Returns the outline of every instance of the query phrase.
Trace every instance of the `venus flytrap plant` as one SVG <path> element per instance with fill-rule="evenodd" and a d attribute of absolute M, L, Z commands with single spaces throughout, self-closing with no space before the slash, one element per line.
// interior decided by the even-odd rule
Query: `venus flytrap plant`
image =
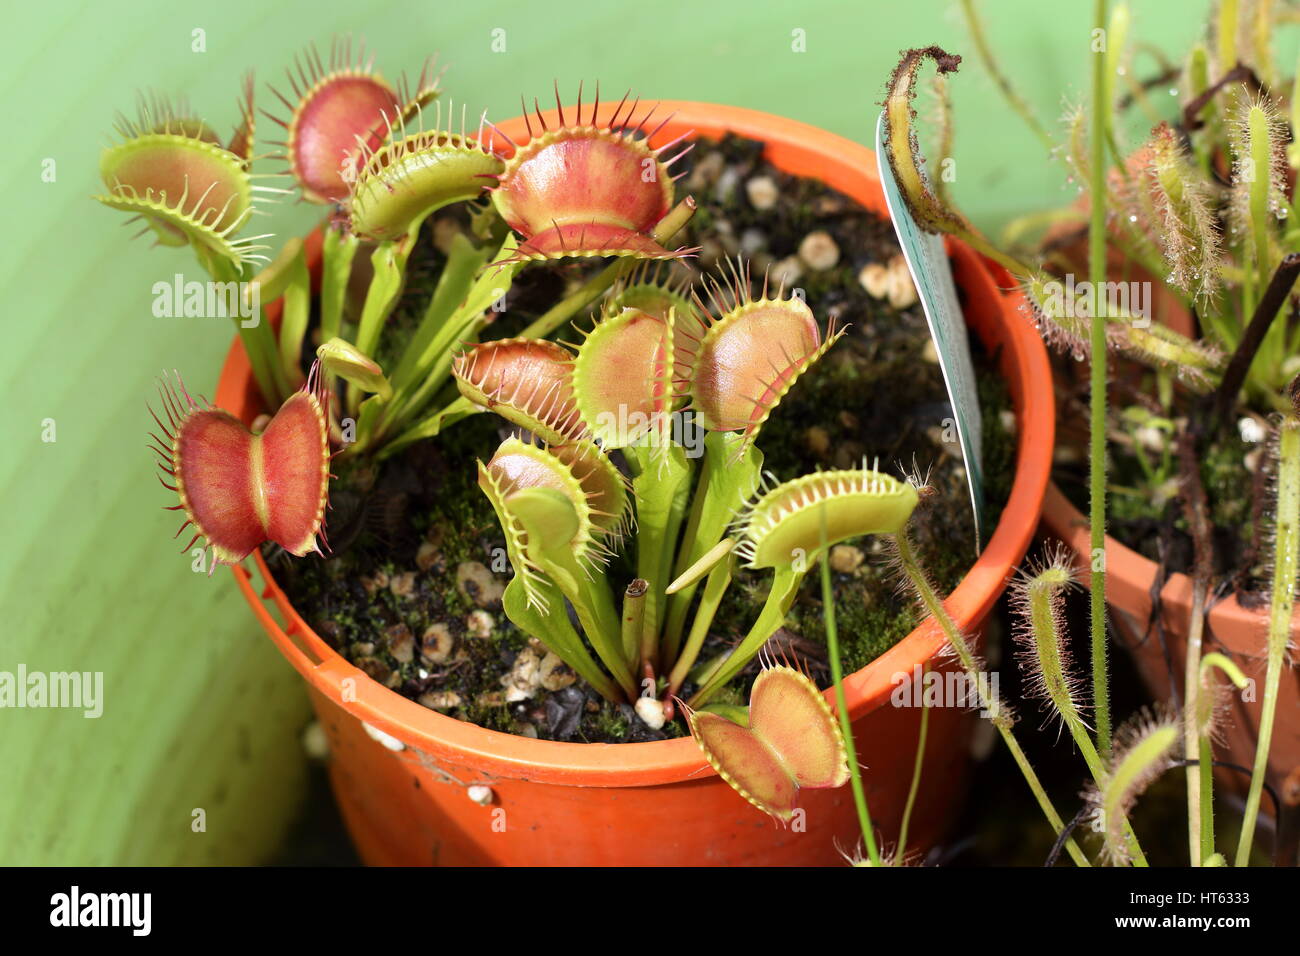
<path fill-rule="evenodd" d="M 812 473 L 772 487 L 749 505 L 737 525 L 740 540 L 736 550 L 749 568 L 774 568 L 774 581 L 756 622 L 727 660 L 711 675 L 690 701 L 697 707 L 732 679 L 782 624 L 805 577 L 831 546 L 848 539 L 871 534 L 895 533 L 905 525 L 917 503 L 917 492 L 911 485 L 874 470 L 864 468 Z M 821 522 L 826 517 L 826 545 L 821 542 Z"/>
<path fill-rule="evenodd" d="M 779 627 L 807 571 L 819 557 L 816 509 L 826 503 L 831 509 L 831 541 L 900 527 L 916 498 L 910 486 L 866 469 L 814 474 L 770 489 L 745 507 L 760 485 L 761 456 L 754 444 L 764 423 L 785 394 L 841 333 L 832 326 L 825 337 L 803 300 L 764 288 L 753 297 L 747 270 L 734 264 L 723 280 L 710 282 L 707 301 L 639 275 L 618 287 L 580 343 L 572 349 L 547 341 L 519 338 L 470 347 L 454 362 L 453 373 L 465 401 L 493 411 L 546 444 L 543 448 L 508 439 L 494 458 L 524 456 L 538 477 L 518 487 L 488 480 L 496 473 L 490 462 L 482 482 L 511 541 L 519 598 L 506 606 L 516 624 L 546 640 L 531 624 L 556 588 L 576 610 L 588 641 L 627 699 L 636 699 L 644 681 L 638 712 L 669 719 L 675 699 L 691 672 L 737 561 L 776 572 L 770 595 L 753 628 L 729 656 L 712 670 L 688 703 L 697 711 L 750 661 Z M 600 516 L 609 522 L 600 552 L 614 551 L 624 538 L 633 546 L 638 589 L 625 595 L 624 614 L 613 615 L 613 598 L 604 575 L 580 580 L 586 545 Z M 597 506 L 575 491 L 580 475 L 556 479 L 577 447 L 587 475 L 620 476 L 612 456 L 622 458 L 631 486 L 602 494 L 619 507 Z M 701 464 L 689 455 L 689 428 L 707 429 Z M 704 591 L 684 644 L 679 640 L 696 586 L 704 580 Z M 552 486 L 546 502 L 524 490 L 540 484 Z M 555 511 L 553 527 L 538 523 L 543 511 Z M 555 537 L 562 530 L 577 536 L 562 542 Z M 635 502 L 633 524 L 625 501 Z"/>

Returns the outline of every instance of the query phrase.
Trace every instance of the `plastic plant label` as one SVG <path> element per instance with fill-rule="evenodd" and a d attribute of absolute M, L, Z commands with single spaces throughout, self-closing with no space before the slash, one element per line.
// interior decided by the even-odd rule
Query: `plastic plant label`
<path fill-rule="evenodd" d="M 875 147 L 880 180 L 893 225 L 926 317 L 947 389 L 968 483 L 975 522 L 977 555 L 987 538 L 982 460 L 982 422 L 967 330 L 942 237 L 924 232 L 911 216 L 888 161 L 884 139 L 885 120 L 883 111 L 876 126 Z"/>

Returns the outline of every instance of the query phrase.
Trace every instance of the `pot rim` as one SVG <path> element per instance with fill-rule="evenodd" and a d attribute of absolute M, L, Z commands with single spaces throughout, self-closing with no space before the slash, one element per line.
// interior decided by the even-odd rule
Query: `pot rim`
<path fill-rule="evenodd" d="M 258 552 L 253 555 L 263 583 L 259 590 L 243 566 L 232 567 L 236 581 L 272 640 L 312 686 L 355 716 L 414 749 L 421 759 L 447 758 L 492 774 L 518 779 L 612 787 L 655 785 L 715 774 L 691 737 L 627 744 L 579 743 L 539 740 L 488 729 L 435 712 L 369 679 L 317 636 L 293 608 Z M 970 299 L 993 299 L 996 319 L 986 333 L 999 337 L 1001 373 L 1008 384 L 1017 420 L 1017 457 L 1011 492 L 997 526 L 985 548 L 944 603 L 964 631 L 977 627 L 1000 595 L 1034 535 L 1049 476 L 1055 428 L 1054 398 L 1046 349 L 1032 323 L 1021 319 L 1023 300 L 1008 277 L 961 243 L 949 240 L 948 247 L 961 287 Z M 873 150 L 805 123 L 747 109 L 705 103 L 663 100 L 659 109 L 673 114 L 661 133 L 667 139 L 692 130 L 697 137 L 716 139 L 728 132 L 765 143 L 764 158 L 788 173 L 818 179 L 888 219 Z M 854 721 L 887 703 L 895 684 L 891 675 L 911 672 L 943 650 L 944 634 L 930 618 L 871 663 L 844 678 L 846 698 Z M 216 401 L 247 421 L 256 410 L 248 361 L 236 336 L 223 369 Z M 528 141 L 522 116 L 497 125 L 518 144 Z M 320 233 L 317 228 L 306 243 L 314 273 L 319 258 Z M 283 628 L 267 608 L 267 600 L 281 612 Z M 559 116 L 552 110 L 543 113 L 548 123 Z"/>
<path fill-rule="evenodd" d="M 1151 590 L 1160 569 L 1157 564 L 1108 533 L 1106 537 L 1106 600 L 1143 620 L 1149 618 L 1152 605 Z M 1267 618 L 1267 610 L 1251 610 L 1240 603 L 1235 589 L 1209 609 L 1208 616 L 1217 637 L 1239 653 L 1263 659 L 1265 649 L 1262 644 Z M 1063 543 L 1077 556 L 1087 555 L 1091 548 L 1088 519 L 1068 498 L 1054 481 L 1049 481 L 1042 510 L 1043 527 Z M 1160 592 L 1161 606 L 1178 611 L 1184 618 L 1192 612 L 1192 581 L 1185 572 L 1168 574 Z M 1079 574 L 1085 585 L 1090 579 L 1090 562 L 1082 561 Z M 1300 607 L 1296 608 L 1292 623 L 1292 634 L 1300 632 Z"/>

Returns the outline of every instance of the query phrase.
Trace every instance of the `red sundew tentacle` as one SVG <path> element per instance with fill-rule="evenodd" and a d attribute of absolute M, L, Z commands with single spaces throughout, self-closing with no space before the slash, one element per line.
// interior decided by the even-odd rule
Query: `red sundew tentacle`
<path fill-rule="evenodd" d="M 201 532 L 196 532 L 187 545 L 183 547 L 179 553 L 187 553 L 190 549 L 201 536 Z"/>
<path fill-rule="evenodd" d="M 181 526 L 177 530 L 173 535 L 173 539 L 178 538 L 180 533 L 184 531 L 186 527 L 190 526 L 193 522 L 187 518 Z"/>
<path fill-rule="evenodd" d="M 548 132 L 549 129 L 540 110 L 540 106 L 537 98 L 535 96 L 534 101 L 534 108 L 536 116 L 542 128 L 543 132 Z"/>
<path fill-rule="evenodd" d="M 561 127 L 568 125 L 565 118 L 561 100 L 558 88 L 558 79 L 554 79 L 553 83 L 559 121 Z"/>

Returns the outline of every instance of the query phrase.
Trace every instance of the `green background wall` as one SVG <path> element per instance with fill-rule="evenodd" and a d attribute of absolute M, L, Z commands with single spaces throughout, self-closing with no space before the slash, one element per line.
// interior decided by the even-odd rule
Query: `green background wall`
<path fill-rule="evenodd" d="M 256 66 L 259 83 L 278 80 L 298 47 L 349 31 L 363 35 L 389 76 L 417 68 L 424 54 L 440 51 L 448 93 L 497 119 L 515 114 L 520 93 L 546 97 L 554 79 L 570 98 L 580 78 L 606 89 L 741 105 L 795 117 L 857 140 L 869 140 L 886 75 L 903 47 L 933 43 L 971 52 L 955 1 L 770 3 L 726 1 L 633 3 L 329 3 L 241 0 L 207 5 L 141 0 L 130 2 L 9 4 L 0 38 L 6 142 L 0 161 L 5 193 L 0 381 L 4 447 L 0 460 L 0 670 L 104 670 L 106 711 L 98 721 L 57 710 L 0 710 L 0 863 L 250 862 L 267 858 L 299 806 L 307 776 L 297 737 L 309 713 L 296 676 L 258 631 L 227 573 L 197 575 L 169 537 L 174 523 L 142 442 L 153 377 L 176 367 L 198 391 L 210 392 L 232 333 L 227 321 L 151 317 L 151 284 L 192 266 L 188 253 L 129 242 L 120 216 L 88 200 L 98 188 L 97 162 L 116 110 L 131 111 L 137 89 L 180 93 L 221 130 L 233 125 L 238 75 Z M 1048 164 L 1024 127 L 1002 109 L 979 65 L 970 57 L 953 84 L 957 120 L 958 200 L 987 225 L 1068 198 L 1059 164 Z M 1040 116 L 1050 121 L 1084 80 L 1090 1 L 985 0 L 990 37 Z M 1136 0 L 1134 33 L 1169 51 L 1182 50 L 1195 33 L 1204 2 Z M 319 210 L 291 204 L 276 209 L 271 227 L 283 236 L 307 230 Z M 207 811 L 207 832 L 190 830 L 194 807 Z M 193 29 L 206 30 L 206 53 L 191 52 Z M 56 421 L 57 442 L 41 442 L 42 420 Z M 42 161 L 57 161 L 57 181 L 41 182 Z M 490 52 L 495 28 L 505 29 L 506 53 Z M 807 52 L 790 51 L 794 29 L 805 30 Z"/>

